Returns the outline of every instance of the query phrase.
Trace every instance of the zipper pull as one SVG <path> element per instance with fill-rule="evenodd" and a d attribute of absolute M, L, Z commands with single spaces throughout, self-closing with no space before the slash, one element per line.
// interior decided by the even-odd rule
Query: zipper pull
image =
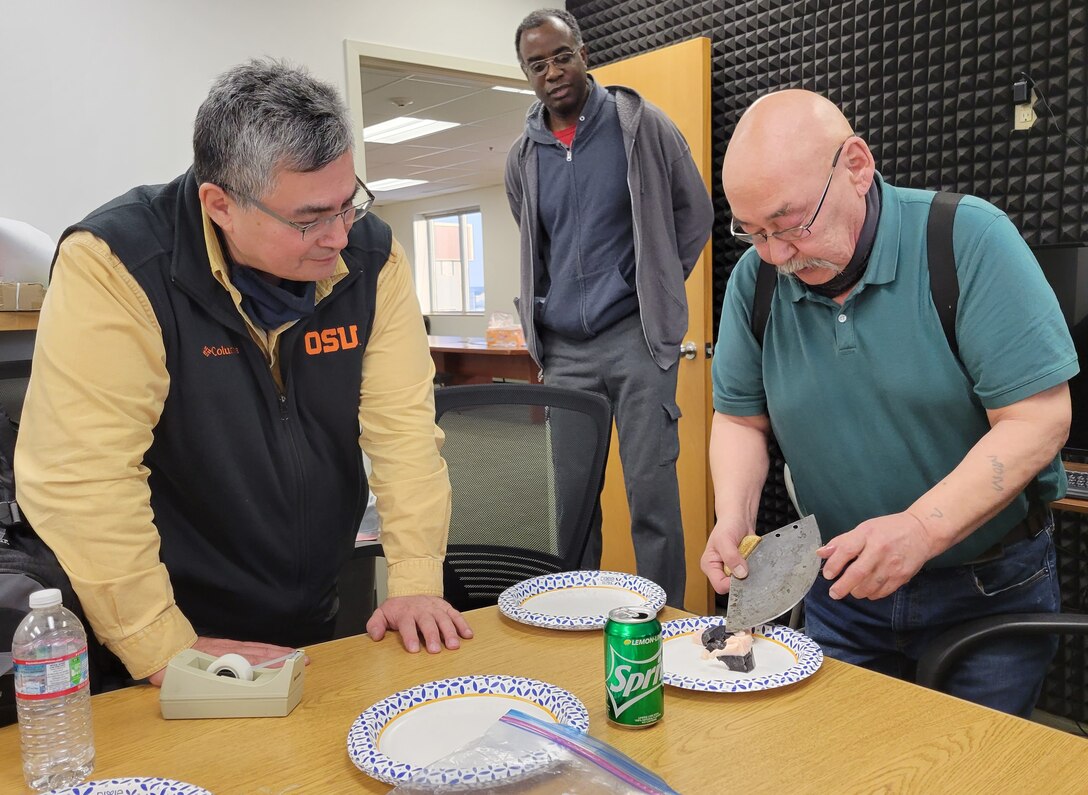
<path fill-rule="evenodd" d="M 572 152 L 571 148 L 567 148 L 566 151 L 566 161 L 571 163 L 572 159 Z"/>

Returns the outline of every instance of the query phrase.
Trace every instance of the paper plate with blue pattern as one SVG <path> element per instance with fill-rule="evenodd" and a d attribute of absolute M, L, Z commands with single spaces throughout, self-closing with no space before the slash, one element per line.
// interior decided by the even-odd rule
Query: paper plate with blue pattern
<path fill-rule="evenodd" d="M 609 610 L 619 607 L 647 605 L 654 610 L 660 610 L 665 604 L 666 594 L 660 586 L 645 578 L 626 573 L 606 571 L 589 570 L 557 573 L 539 576 L 519 582 L 505 590 L 499 597 L 498 606 L 502 613 L 513 620 L 529 625 L 553 629 L 576 631 L 604 629 Z"/>
<path fill-rule="evenodd" d="M 533 754 L 515 761 L 465 768 L 443 766 L 442 760 L 484 734 L 507 710 L 516 709 L 540 719 L 566 725 L 583 732 L 589 728 L 587 709 L 578 698 L 566 690 L 542 681 L 505 675 L 476 675 L 458 677 L 430 682 L 398 692 L 372 705 L 354 721 L 347 738 L 347 750 L 354 764 L 368 775 L 391 785 L 426 779 L 431 784 L 446 786 L 482 785 L 532 773 L 555 761 L 550 754 Z"/>
<path fill-rule="evenodd" d="M 198 786 L 159 777 L 126 777 L 105 780 L 89 781 L 66 788 L 51 790 L 46 795 L 212 795 L 209 791 Z"/>
<path fill-rule="evenodd" d="M 702 658 L 704 649 L 699 638 L 707 628 L 725 623 L 721 616 L 679 619 L 664 622 L 662 626 L 664 679 L 666 684 L 685 689 L 712 692 L 749 692 L 766 690 L 792 684 L 811 676 L 822 664 L 823 652 L 815 641 L 797 630 L 774 624 L 765 624 L 753 630 L 754 640 L 753 644 L 754 666 L 751 672 L 734 672 L 719 660 Z"/>

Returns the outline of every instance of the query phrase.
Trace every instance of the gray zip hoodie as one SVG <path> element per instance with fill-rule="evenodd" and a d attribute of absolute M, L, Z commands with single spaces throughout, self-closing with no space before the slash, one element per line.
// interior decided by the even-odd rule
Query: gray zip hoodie
<path fill-rule="evenodd" d="M 713 220 L 712 204 L 682 135 L 664 113 L 629 88 L 611 85 L 605 89 L 614 95 L 628 161 L 627 182 L 631 197 L 635 259 L 635 283 L 642 327 L 650 353 L 662 370 L 676 363 L 688 320 L 684 283 L 709 237 Z M 544 359 L 534 319 L 535 287 L 542 266 L 535 142 L 524 133 L 511 149 L 507 162 L 505 181 L 510 207 L 521 233 L 521 288 L 518 305 L 528 350 L 539 365 Z M 528 124 L 541 122 L 545 108 L 539 101 L 529 107 Z M 571 156 L 578 156 L 576 137 Z"/>

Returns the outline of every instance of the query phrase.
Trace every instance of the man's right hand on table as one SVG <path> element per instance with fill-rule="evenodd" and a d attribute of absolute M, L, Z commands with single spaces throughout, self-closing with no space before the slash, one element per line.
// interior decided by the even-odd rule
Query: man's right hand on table
<path fill-rule="evenodd" d="M 191 647 L 216 658 L 229 653 L 239 654 L 244 657 L 253 666 L 284 656 L 296 650 L 292 648 L 262 643 L 238 641 L 219 638 L 199 637 Z M 165 673 L 165 667 L 148 677 L 148 682 L 157 687 L 161 686 Z M 305 663 L 309 664 L 308 656 Z"/>

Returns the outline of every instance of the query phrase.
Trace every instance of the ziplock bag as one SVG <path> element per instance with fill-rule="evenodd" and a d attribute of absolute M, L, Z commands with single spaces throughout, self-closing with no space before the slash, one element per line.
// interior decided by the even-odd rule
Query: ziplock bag
<path fill-rule="evenodd" d="M 611 746 L 572 728 L 538 719 L 517 710 L 510 710 L 482 736 L 429 766 L 395 789 L 395 793 L 499 792 L 503 794 L 542 793 L 628 795 L 678 795 L 663 780 Z"/>

